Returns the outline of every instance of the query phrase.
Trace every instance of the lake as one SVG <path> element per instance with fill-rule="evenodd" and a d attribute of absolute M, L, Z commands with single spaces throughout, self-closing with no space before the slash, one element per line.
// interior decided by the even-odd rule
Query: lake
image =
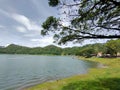
<path fill-rule="evenodd" d="M 0 90 L 18 90 L 28 86 L 47 81 L 59 79 L 67 77 L 74 75 L 81 74 L 83 74 L 87 72 L 89 68 L 94 68 L 98 66 L 98 63 L 91 62 L 79 60 L 70 56 L 48 56 L 30 55 L 2 55 L 1 53 L 0 58 Z"/>

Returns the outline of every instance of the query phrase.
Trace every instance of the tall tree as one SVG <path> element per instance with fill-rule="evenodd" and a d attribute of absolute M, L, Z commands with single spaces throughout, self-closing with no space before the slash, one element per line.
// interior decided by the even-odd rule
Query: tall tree
<path fill-rule="evenodd" d="M 112 40 L 108 41 L 105 45 L 107 47 L 107 51 L 106 52 L 112 55 L 116 55 L 117 57 L 117 53 L 120 52 L 120 39 L 116 40 Z"/>
<path fill-rule="evenodd" d="M 55 41 L 59 43 L 59 44 L 63 43 L 63 44 L 69 41 L 77 42 L 82 41 L 86 39 L 107 39 L 116 38 L 120 38 L 120 1 L 118 0 L 48 0 L 49 5 L 53 7 L 57 7 L 60 13 L 60 17 L 58 18 L 56 18 L 52 16 L 48 17 L 46 21 L 42 24 L 43 29 L 41 32 L 42 36 L 43 35 L 51 34 L 51 32 L 54 33 L 54 37 Z"/>

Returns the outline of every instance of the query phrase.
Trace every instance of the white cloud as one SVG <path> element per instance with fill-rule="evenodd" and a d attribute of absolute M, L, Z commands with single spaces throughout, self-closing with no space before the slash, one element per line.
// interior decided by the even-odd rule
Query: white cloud
<path fill-rule="evenodd" d="M 37 23 L 31 19 L 30 19 L 24 15 L 18 14 L 19 13 L 8 12 L 4 10 L 1 10 L 0 8 L 0 14 L 2 14 L 6 17 L 10 18 L 10 20 L 12 20 L 16 21 L 16 24 L 12 26 L 13 28 L 19 32 L 23 33 L 22 36 L 17 36 L 17 38 L 13 38 L 15 39 L 13 41 L 12 39 L 8 41 L 11 43 L 15 43 L 15 41 L 18 45 L 18 42 L 21 46 L 23 41 L 24 45 L 31 46 L 45 46 L 51 44 L 53 44 L 53 38 L 51 37 L 44 37 L 43 39 L 41 35 L 40 37 L 40 30 L 42 29 L 39 23 Z M 0 29 L 1 28 L 4 26 L 0 25 Z M 21 41 L 21 39 L 23 38 L 25 39 Z M 19 41 L 18 40 L 17 42 L 18 38 L 20 38 Z"/>
<path fill-rule="evenodd" d="M 41 28 L 42 30 L 41 26 L 34 22 L 30 20 L 30 19 L 23 15 L 17 14 L 12 14 L 12 18 L 19 23 L 25 26 L 28 30 L 32 30 L 39 31 L 40 32 Z"/>
<path fill-rule="evenodd" d="M 21 26 L 17 26 L 16 29 L 19 33 L 20 32 L 25 33 L 27 31 L 26 28 L 25 28 Z"/>
<path fill-rule="evenodd" d="M 32 42 L 40 42 L 42 40 L 38 39 L 31 39 Z"/>
<path fill-rule="evenodd" d="M 31 23 L 29 19 L 23 15 L 15 14 L 13 14 L 12 17 L 13 19 L 27 27 L 29 29 L 31 29 Z"/>
<path fill-rule="evenodd" d="M 44 46 L 48 45 L 53 44 L 53 40 L 54 41 L 52 37 L 46 37 L 48 38 L 44 38 L 40 39 L 42 38 L 38 39 L 39 38 L 35 39 L 35 38 L 30 40 L 30 41 L 35 42 L 39 42 L 40 44 L 40 46 Z"/>
<path fill-rule="evenodd" d="M 31 39 L 31 41 L 36 42 L 48 43 L 52 43 L 54 41 L 52 37 L 46 37 L 48 38 L 36 39 Z"/>
<path fill-rule="evenodd" d="M 42 27 L 38 24 L 31 20 L 27 17 L 23 15 L 15 13 L 8 12 L 2 9 L 0 9 L 0 13 L 1 13 L 8 17 L 13 19 L 17 22 L 25 26 L 25 28 L 28 28 L 26 29 L 31 30 L 39 32 L 41 31 Z"/>

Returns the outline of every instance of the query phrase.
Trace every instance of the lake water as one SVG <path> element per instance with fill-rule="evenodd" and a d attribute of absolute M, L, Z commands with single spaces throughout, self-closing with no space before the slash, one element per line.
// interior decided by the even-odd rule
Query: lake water
<path fill-rule="evenodd" d="M 75 58 L 68 56 L 46 56 L 28 55 L 0 55 L 0 90 L 18 90 L 27 86 L 33 85 L 39 83 L 46 82 L 44 81 L 54 80 L 58 79 L 63 78 L 74 75 L 86 73 L 90 67 L 91 68 L 97 67 L 98 64 L 96 63 L 79 60 L 78 60 Z"/>

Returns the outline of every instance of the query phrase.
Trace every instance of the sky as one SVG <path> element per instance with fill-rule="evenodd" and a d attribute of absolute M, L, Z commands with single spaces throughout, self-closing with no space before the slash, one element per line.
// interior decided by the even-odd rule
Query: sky
<path fill-rule="evenodd" d="M 14 44 L 31 47 L 43 47 L 48 45 L 53 44 L 53 38 L 51 36 L 43 37 L 40 34 L 41 29 L 42 31 L 41 25 L 46 19 L 47 17 L 52 16 L 57 16 L 58 14 L 57 9 L 55 8 L 49 7 L 48 2 L 48 0 L 0 0 L 0 46 L 6 46 L 10 44 Z M 81 44 L 76 44 L 68 43 L 70 44 L 66 46 L 72 47 L 70 46 L 80 46 Z M 90 43 L 92 41 L 88 41 L 82 44 Z M 94 42 L 92 42 L 92 43 L 96 43 Z M 54 45 L 56 45 L 55 43 Z"/>

